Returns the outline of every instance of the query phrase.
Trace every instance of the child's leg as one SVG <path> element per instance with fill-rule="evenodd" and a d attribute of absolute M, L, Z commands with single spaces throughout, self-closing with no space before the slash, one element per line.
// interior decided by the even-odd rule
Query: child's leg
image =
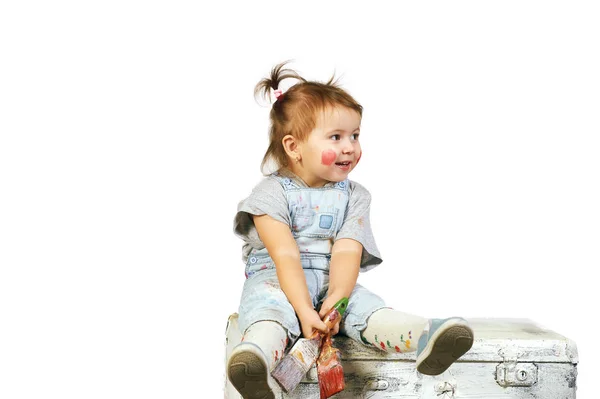
<path fill-rule="evenodd" d="M 270 372 L 283 354 L 288 342 L 288 338 L 294 338 L 298 336 L 300 331 L 297 319 L 293 308 L 280 288 L 274 270 L 257 273 L 245 282 L 239 310 L 239 326 L 243 334 L 242 340 L 232 351 L 227 362 L 227 371 L 229 380 L 238 391 L 244 399 L 274 399 L 281 391 L 276 381 L 271 377 Z"/>
<path fill-rule="evenodd" d="M 279 358 L 283 354 L 287 341 L 287 332 L 279 323 L 271 321 L 260 321 L 250 326 L 243 336 L 242 342 L 233 349 L 228 360 L 227 370 L 229 379 L 244 399 L 274 399 L 278 389 L 277 383 L 271 378 L 270 373 Z"/>
<path fill-rule="evenodd" d="M 473 332 L 466 320 L 456 317 L 445 319 L 426 319 L 413 315 L 404 313 L 390 309 L 382 309 L 373 313 L 367 323 L 367 327 L 362 334 L 362 339 L 388 352 L 408 352 L 417 350 L 416 368 L 420 373 L 430 375 L 437 375 L 442 373 L 453 363 L 470 349 L 474 339 Z"/>
<path fill-rule="evenodd" d="M 242 342 L 250 343 L 259 347 L 266 357 L 268 364 L 268 370 L 271 372 L 275 365 L 282 356 L 288 343 L 288 335 L 286 331 L 279 323 L 272 321 L 262 321 L 255 323 L 248 328 L 242 338 Z"/>
<path fill-rule="evenodd" d="M 441 374 L 456 360 L 470 349 L 474 340 L 473 332 L 466 320 L 458 317 L 446 319 L 426 319 L 418 316 L 400 312 L 388 308 L 380 297 L 358 284 L 357 283 L 349 298 L 349 303 L 340 327 L 340 331 L 357 341 L 367 345 L 371 345 L 385 351 L 394 352 L 417 351 L 416 368 L 421 373 L 431 375 Z"/>
<path fill-rule="evenodd" d="M 417 350 L 417 341 L 427 324 L 428 320 L 422 317 L 398 311 L 388 308 L 384 308 L 374 312 L 367 320 L 367 328 L 362 332 L 361 337 L 362 341 L 389 352 L 411 352 Z"/>

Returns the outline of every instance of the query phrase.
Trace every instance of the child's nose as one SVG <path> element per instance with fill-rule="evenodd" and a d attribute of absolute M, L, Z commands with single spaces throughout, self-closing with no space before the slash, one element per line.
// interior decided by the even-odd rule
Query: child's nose
<path fill-rule="evenodd" d="M 344 145 L 342 151 L 345 154 L 350 154 L 354 152 L 354 148 L 353 144 L 349 141 L 346 141 Z"/>
<path fill-rule="evenodd" d="M 350 154 L 354 152 L 354 146 L 351 140 L 349 139 L 344 139 L 343 142 L 342 153 L 346 154 Z"/>

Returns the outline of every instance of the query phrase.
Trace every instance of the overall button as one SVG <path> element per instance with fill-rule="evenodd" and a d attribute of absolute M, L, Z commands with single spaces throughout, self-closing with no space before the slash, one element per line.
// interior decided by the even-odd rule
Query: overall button
<path fill-rule="evenodd" d="M 251 264 L 255 264 L 257 262 L 257 258 L 253 256 L 253 257 L 250 258 L 250 262 Z"/>
<path fill-rule="evenodd" d="M 289 178 L 284 178 L 283 181 L 283 185 L 288 189 L 290 189 L 294 187 L 292 180 Z"/>

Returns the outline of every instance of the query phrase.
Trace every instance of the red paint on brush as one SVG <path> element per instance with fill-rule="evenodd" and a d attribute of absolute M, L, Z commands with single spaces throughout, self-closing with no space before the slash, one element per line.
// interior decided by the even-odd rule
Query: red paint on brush
<path fill-rule="evenodd" d="M 337 366 L 330 369 L 326 378 L 320 377 L 319 376 L 320 399 L 326 399 L 344 390 L 345 386 L 343 371 L 342 367 L 338 364 Z"/>
<path fill-rule="evenodd" d="M 321 352 L 317 362 L 317 369 L 320 392 L 320 399 L 325 399 L 330 397 L 343 390 L 345 387 L 344 375 L 341 363 L 341 352 L 332 346 L 331 337 L 329 334 L 324 337 Z"/>
<path fill-rule="evenodd" d="M 337 156 L 335 152 L 332 150 L 326 150 L 322 152 L 322 159 L 321 161 L 323 165 L 330 166 L 335 160 Z"/>

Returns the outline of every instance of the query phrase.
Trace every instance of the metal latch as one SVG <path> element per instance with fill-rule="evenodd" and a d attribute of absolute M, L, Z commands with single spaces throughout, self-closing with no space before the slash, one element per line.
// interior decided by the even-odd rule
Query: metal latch
<path fill-rule="evenodd" d="M 365 390 L 376 391 L 388 390 L 389 385 L 388 381 L 381 379 L 378 379 L 374 380 L 368 380 L 365 386 Z"/>
<path fill-rule="evenodd" d="M 526 363 L 506 362 L 498 365 L 496 371 L 496 380 L 499 385 L 503 387 L 508 387 L 531 386 L 537 382 L 538 370 L 537 366 L 532 363 Z"/>
<path fill-rule="evenodd" d="M 451 399 L 455 398 L 455 394 L 457 387 L 457 383 L 454 379 L 450 381 L 440 382 L 435 386 L 435 393 L 439 399 Z"/>

